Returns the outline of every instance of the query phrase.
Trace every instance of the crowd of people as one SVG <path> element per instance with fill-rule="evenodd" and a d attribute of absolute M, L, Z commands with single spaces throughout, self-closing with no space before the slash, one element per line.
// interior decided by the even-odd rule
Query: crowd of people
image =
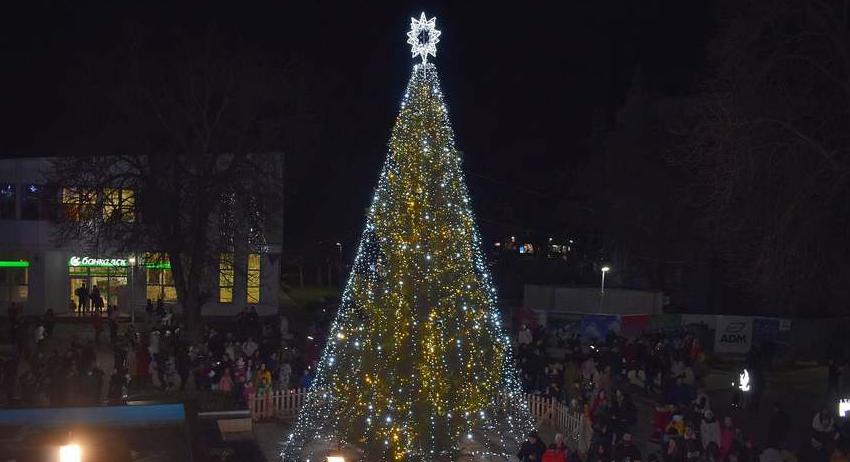
<path fill-rule="evenodd" d="M 159 326 L 137 335 L 139 345 L 134 345 L 134 358 L 131 368 L 134 382 L 140 387 L 148 385 L 164 390 L 185 390 L 188 385 L 195 390 L 219 392 L 232 395 L 234 399 L 244 405 L 250 394 L 262 394 L 272 389 L 279 388 L 307 387 L 312 379 L 315 358 L 292 346 L 286 318 L 275 318 L 276 322 L 262 322 L 254 307 L 249 307 L 238 314 L 232 322 L 217 328 L 209 326 L 204 335 L 205 341 L 193 344 L 187 343 L 181 333 L 181 328 L 173 323 L 174 315 L 167 310 L 153 309 L 153 317 L 157 319 Z"/>
<path fill-rule="evenodd" d="M 106 317 L 93 310 L 89 315 L 92 335 L 73 335 L 68 346 L 45 342 L 53 333 L 54 318 L 50 315 L 24 324 L 15 322 L 13 332 L 17 347 L 14 354 L 3 362 L 0 374 L 7 405 L 40 406 L 88 405 L 125 402 L 129 396 L 149 394 L 158 391 L 173 392 L 186 390 L 218 393 L 243 406 L 251 393 L 261 394 L 274 388 L 308 387 L 319 351 L 315 342 L 308 342 L 307 348 L 296 348 L 285 317 L 260 318 L 255 308 L 247 306 L 233 318 L 207 326 L 200 342 L 190 342 L 182 324 L 168 305 L 148 301 L 145 319 L 136 324 L 119 323 L 117 308 L 107 307 Z M 109 331 L 109 350 L 101 338 L 105 325 Z"/>
<path fill-rule="evenodd" d="M 735 406 L 742 412 L 757 412 L 765 389 L 766 371 L 772 361 L 773 349 L 768 346 L 753 348 L 744 365 L 749 374 L 745 399 L 737 395 L 729 402 L 714 404 L 702 387 L 709 371 L 702 345 L 705 334 L 701 329 L 685 329 L 642 334 L 629 338 L 614 333 L 586 338 L 571 329 L 533 329 L 522 325 L 517 334 L 517 356 L 526 392 L 552 397 L 570 407 L 581 416 L 580 436 L 571 449 L 560 436 L 547 448 L 537 434 L 530 435 L 517 456 L 524 462 L 552 462 L 581 460 L 587 462 L 655 460 L 667 462 L 726 462 L 751 461 L 774 462 L 797 460 L 802 462 L 828 460 L 831 454 L 847 454 L 848 430 L 846 419 L 841 422 L 833 416 L 834 410 L 822 409 L 812 422 L 811 439 L 792 452 L 790 441 L 791 419 L 780 403 L 774 403 L 766 439 L 758 443 L 735 422 L 731 414 Z M 650 428 L 638 428 L 638 410 L 632 398 L 632 393 L 639 393 L 644 401 L 654 402 Z M 634 441 L 636 432 L 652 434 L 644 443 L 645 458 Z M 740 392 L 740 382 L 729 385 Z"/>
<path fill-rule="evenodd" d="M 709 371 L 703 346 L 706 334 L 699 329 L 668 330 L 627 337 L 613 333 L 603 336 L 584 336 L 570 328 L 548 329 L 522 326 L 516 335 L 517 358 L 525 391 L 558 400 L 581 417 L 579 438 L 568 442 L 561 434 L 547 447 L 538 433 L 530 434 L 517 455 L 524 462 L 595 462 L 657 460 L 666 462 L 811 461 L 842 460 L 834 454 L 847 454 L 850 426 L 829 407 L 818 411 L 810 424 L 810 437 L 793 449 L 791 443 L 791 418 L 781 404 L 774 402 L 765 438 L 758 440 L 733 419 L 734 412 L 759 411 L 768 369 L 774 358 L 771 347 L 754 347 L 743 365 L 748 372 L 747 393 L 739 393 L 742 383 L 732 384 L 733 400 L 715 404 L 703 387 Z M 125 402 L 128 396 L 156 391 L 179 392 L 187 390 L 216 393 L 244 406 L 250 394 L 263 394 L 272 389 L 309 387 L 320 350 L 322 333 L 315 328 L 306 334 L 307 342 L 296 348 L 285 317 L 261 318 L 253 307 L 246 307 L 230 320 L 208 323 L 200 342 L 190 342 L 178 317 L 165 303 L 148 301 L 145 319 L 136 324 L 119 322 L 117 308 L 106 306 L 105 317 L 93 309 L 89 315 L 92 334 L 72 337 L 66 349 L 48 341 L 54 334 L 55 317 L 51 311 L 35 321 L 22 322 L 14 306 L 9 308 L 10 336 L 17 343 L 16 353 L 2 363 L 0 377 L 6 403 L 27 406 L 88 405 Z M 829 390 L 841 389 L 840 368 L 829 365 Z M 651 417 L 640 422 L 638 406 L 632 396 L 639 395 L 648 412 Z M 108 326 L 111 355 L 106 354 L 101 335 Z M 646 441 L 636 441 L 638 434 L 651 434 Z"/>

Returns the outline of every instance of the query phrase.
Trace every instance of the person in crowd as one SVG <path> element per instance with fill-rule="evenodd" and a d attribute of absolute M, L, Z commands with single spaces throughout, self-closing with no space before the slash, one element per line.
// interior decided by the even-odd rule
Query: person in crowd
<path fill-rule="evenodd" d="M 75 294 L 78 299 L 78 310 L 79 314 L 87 314 L 88 310 L 90 295 L 86 283 L 82 283 L 82 285 L 75 290 Z"/>
<path fill-rule="evenodd" d="M 696 433 L 692 427 L 687 427 L 684 434 L 683 449 L 684 462 L 698 462 L 702 459 L 703 448 L 702 444 L 697 438 Z"/>
<path fill-rule="evenodd" d="M 710 442 L 705 449 L 704 456 L 705 462 L 723 462 L 723 458 L 720 455 L 720 450 L 718 444 L 714 442 Z"/>
<path fill-rule="evenodd" d="M 135 376 L 134 383 L 140 386 L 151 383 L 150 372 L 151 355 L 148 348 L 142 347 L 136 349 L 135 358 Z"/>
<path fill-rule="evenodd" d="M 53 336 L 55 321 L 55 313 L 52 308 L 48 308 L 45 313 L 43 321 L 45 328 L 45 336 L 49 338 Z"/>
<path fill-rule="evenodd" d="M 696 397 L 693 402 L 694 408 L 702 412 L 711 408 L 710 403 L 710 399 L 703 388 L 697 389 Z"/>
<path fill-rule="evenodd" d="M 651 439 L 659 441 L 663 439 L 663 436 L 672 419 L 673 406 L 657 400 L 654 407 L 654 412 L 652 420 L 652 432 Z"/>
<path fill-rule="evenodd" d="M 265 363 L 261 363 L 260 368 L 258 372 L 255 377 L 256 383 L 256 389 L 258 393 L 263 393 L 270 389 L 272 384 L 272 377 L 270 372 L 267 368 Z"/>
<path fill-rule="evenodd" d="M 721 457 L 726 458 L 731 449 L 737 433 L 737 430 L 730 416 L 726 416 L 723 421 L 723 425 L 720 430 L 720 441 L 719 448 Z"/>
<path fill-rule="evenodd" d="M 191 359 L 189 356 L 189 352 L 187 348 L 181 344 L 175 351 L 175 368 L 180 381 L 179 391 L 184 391 L 190 376 L 191 366 Z"/>
<path fill-rule="evenodd" d="M 778 448 L 784 445 L 787 441 L 788 434 L 791 426 L 791 421 L 790 417 L 784 410 L 779 402 L 775 402 L 773 408 L 768 427 L 767 440 L 767 444 Z"/>
<path fill-rule="evenodd" d="M 537 432 L 533 431 L 527 435 L 527 440 L 523 442 L 517 455 L 517 458 L 522 462 L 542 462 L 542 458 L 546 448 L 546 446 L 540 438 Z"/>
<path fill-rule="evenodd" d="M 719 423 L 711 410 L 706 410 L 704 413 L 700 423 L 700 436 L 703 448 L 707 451 L 708 447 L 713 444 L 719 448 L 720 440 L 720 427 Z"/>
<path fill-rule="evenodd" d="M 564 454 L 565 460 L 569 460 L 571 455 L 571 451 L 567 445 L 563 434 L 557 432 L 554 437 L 553 443 L 556 449 Z"/>
<path fill-rule="evenodd" d="M 681 435 L 677 432 L 675 428 L 669 428 L 664 439 L 665 441 L 663 448 L 662 456 L 663 462 L 682 462 L 684 455 L 684 448 Z"/>
<path fill-rule="evenodd" d="M 96 284 L 92 288 L 90 296 L 93 310 L 93 313 L 96 313 L 99 317 L 102 313 L 103 305 L 103 299 L 99 288 Z"/>
<path fill-rule="evenodd" d="M 555 443 L 552 443 L 544 453 L 541 458 L 542 462 L 566 462 L 566 457 L 563 451 L 560 451 Z"/>
<path fill-rule="evenodd" d="M 218 390 L 225 393 L 230 393 L 233 391 L 234 385 L 229 369 L 225 369 L 225 370 L 220 379 L 218 385 Z"/>
<path fill-rule="evenodd" d="M 532 331 L 529 329 L 527 325 L 523 324 L 518 334 L 517 339 L 518 344 L 526 347 L 530 346 L 533 341 Z"/>
<path fill-rule="evenodd" d="M 36 324 L 34 331 L 34 342 L 37 347 L 45 338 L 45 330 L 44 323 L 40 321 Z"/>
<path fill-rule="evenodd" d="M 811 427 L 813 432 L 813 438 L 817 439 L 823 446 L 827 446 L 833 439 L 835 435 L 835 423 L 832 414 L 827 407 L 825 407 L 813 416 Z"/>
<path fill-rule="evenodd" d="M 614 395 L 614 400 L 611 411 L 611 422 L 617 439 L 621 438 L 625 433 L 630 432 L 632 427 L 637 423 L 637 409 L 632 400 L 631 396 L 618 389 Z"/>
<path fill-rule="evenodd" d="M 103 321 L 102 317 L 98 314 L 93 314 L 91 318 L 91 322 L 94 330 L 95 343 L 99 345 L 100 343 L 100 336 L 103 330 Z"/>
<path fill-rule="evenodd" d="M 803 445 L 798 453 L 798 460 L 801 462 L 828 462 L 830 456 L 824 444 L 816 437 L 812 437 L 807 443 Z"/>
<path fill-rule="evenodd" d="M 780 450 L 772 445 L 768 445 L 761 453 L 759 456 L 758 462 L 784 462 L 783 454 Z"/>
<path fill-rule="evenodd" d="M 252 357 L 258 348 L 258 344 L 254 341 L 253 337 L 249 336 L 246 342 L 242 346 L 242 350 L 247 357 Z"/>
<path fill-rule="evenodd" d="M 668 434 L 672 431 L 678 436 L 683 436 L 686 428 L 686 424 L 684 420 L 684 415 L 677 413 L 672 416 L 670 423 L 667 427 L 666 430 Z"/>
<path fill-rule="evenodd" d="M 586 462 L 611 462 L 611 455 L 609 447 L 605 445 L 601 444 L 597 444 L 591 451 L 586 460 Z"/>
<path fill-rule="evenodd" d="M 602 389 L 598 390 L 594 399 L 591 405 L 591 414 L 594 421 L 598 419 L 601 415 L 607 415 L 609 408 L 609 403 L 606 391 Z"/>
<path fill-rule="evenodd" d="M 642 458 L 639 450 L 633 441 L 632 434 L 627 432 L 623 434 L 621 439 L 614 451 L 614 461 L 619 462 L 641 462 Z"/>

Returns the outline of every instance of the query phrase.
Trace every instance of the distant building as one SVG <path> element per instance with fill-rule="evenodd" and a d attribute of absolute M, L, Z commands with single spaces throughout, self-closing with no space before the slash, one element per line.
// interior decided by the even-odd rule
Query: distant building
<path fill-rule="evenodd" d="M 143 310 L 148 298 L 155 303 L 160 298 L 167 304 L 177 304 L 177 294 L 173 283 L 169 261 L 154 249 L 135 255 L 120 255 L 103 248 L 95 254 L 85 253 L 83 243 L 56 244 L 54 237 L 57 217 L 61 209 L 66 214 L 84 214 L 99 206 L 103 214 L 117 214 L 121 219 L 134 220 L 134 191 L 123 189 L 110 190 L 102 194 L 110 197 L 96 200 L 79 193 L 72 185 L 47 185 L 43 174 L 51 166 L 48 158 L 23 158 L 19 159 L 0 159 L 0 308 L 3 314 L 10 303 L 20 304 L 25 315 L 41 315 L 50 307 L 58 314 L 76 309 L 76 291 L 85 284 L 89 290 L 97 285 L 105 304 L 117 305 L 124 314 L 132 309 Z M 246 306 L 256 306 L 260 313 L 276 313 L 278 303 L 280 242 L 271 241 L 262 251 L 223 250 L 218 261 L 205 271 L 208 276 L 203 283 L 210 297 L 201 310 L 206 315 L 233 315 Z"/>

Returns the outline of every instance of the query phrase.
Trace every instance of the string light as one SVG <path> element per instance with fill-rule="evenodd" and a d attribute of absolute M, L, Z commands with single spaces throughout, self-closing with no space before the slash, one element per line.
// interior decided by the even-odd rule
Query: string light
<path fill-rule="evenodd" d="M 416 38 L 413 54 L 422 57 L 422 63 L 414 65 L 389 142 L 389 151 L 380 175 L 349 279 L 343 292 L 339 309 L 330 329 L 331 335 L 320 360 L 312 388 L 280 456 L 287 462 L 323 458 L 321 442 L 356 445 L 369 461 L 427 461 L 454 457 L 471 443 L 481 447 L 464 453 L 510 457 L 533 425 L 514 365 L 509 340 L 501 325 L 495 288 L 483 257 L 456 144 L 434 65 L 426 62 L 428 54 L 435 56 L 439 33 L 424 15 L 414 20 L 408 38 Z M 420 40 L 423 30 L 430 35 L 425 45 Z M 343 341 L 356 334 L 356 342 Z"/>

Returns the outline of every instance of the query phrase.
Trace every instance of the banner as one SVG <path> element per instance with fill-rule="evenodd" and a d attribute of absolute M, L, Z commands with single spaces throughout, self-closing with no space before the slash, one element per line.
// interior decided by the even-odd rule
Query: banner
<path fill-rule="evenodd" d="M 651 331 L 655 331 L 672 332 L 680 330 L 682 326 L 682 316 L 679 314 L 663 314 L 659 315 L 655 315 L 650 318 L 650 325 L 649 327 Z"/>
<path fill-rule="evenodd" d="M 620 317 L 621 329 L 623 335 L 629 337 L 639 335 L 648 329 L 650 324 L 650 315 L 623 315 Z"/>
<path fill-rule="evenodd" d="M 711 330 L 716 329 L 716 325 L 718 316 L 716 315 L 694 314 L 682 314 L 682 326 L 695 326 L 703 325 L 707 328 Z"/>
<path fill-rule="evenodd" d="M 749 352 L 752 345 L 753 335 L 753 318 L 741 316 L 718 316 L 715 337 L 714 351 L 717 353 L 736 353 L 743 354 Z"/>
<path fill-rule="evenodd" d="M 619 316 L 607 315 L 586 315 L 582 318 L 581 325 L 581 333 L 583 338 L 588 339 L 603 339 L 607 336 L 609 332 L 619 333 L 620 329 L 619 320 Z"/>

